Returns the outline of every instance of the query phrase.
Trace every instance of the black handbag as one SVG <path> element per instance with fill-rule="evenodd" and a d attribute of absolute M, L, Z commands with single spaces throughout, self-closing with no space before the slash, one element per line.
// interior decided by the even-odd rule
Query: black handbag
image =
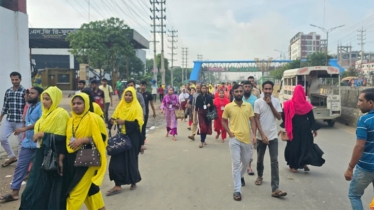
<path fill-rule="evenodd" d="M 130 139 L 127 135 L 121 133 L 120 130 L 121 130 L 119 126 L 118 126 L 116 135 L 110 138 L 109 137 L 107 148 L 107 154 L 112 156 L 115 155 L 119 154 L 130 149 L 131 149 L 132 145 Z"/>
<path fill-rule="evenodd" d="M 215 108 L 213 108 L 212 111 L 208 111 L 207 115 L 207 119 L 211 121 L 212 120 L 216 119 L 218 116 Z"/>
<path fill-rule="evenodd" d="M 55 135 L 51 135 L 49 145 L 49 149 L 47 153 L 44 157 L 41 167 L 43 169 L 47 171 L 57 171 L 59 166 L 58 165 L 56 150 L 55 141 Z M 52 144 L 53 146 L 54 152 L 52 149 Z"/>
<path fill-rule="evenodd" d="M 97 166 L 101 166 L 100 155 L 95 145 L 91 139 L 91 148 L 87 148 L 87 146 L 88 144 L 83 146 L 78 152 L 76 156 L 76 158 L 74 164 L 75 167 L 84 167 Z"/>

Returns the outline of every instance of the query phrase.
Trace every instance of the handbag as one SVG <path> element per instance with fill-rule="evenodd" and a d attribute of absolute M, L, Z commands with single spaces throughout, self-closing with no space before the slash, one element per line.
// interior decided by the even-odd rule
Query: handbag
<path fill-rule="evenodd" d="M 47 153 L 44 157 L 41 167 L 43 169 L 47 171 L 57 171 L 59 166 L 58 166 L 56 150 L 55 141 L 55 135 L 51 135 L 49 143 L 49 149 Z M 53 144 L 53 148 L 52 150 L 52 146 Z M 54 148 L 54 152 L 53 150 Z"/>
<path fill-rule="evenodd" d="M 120 133 L 120 127 L 118 126 L 116 135 L 110 138 L 109 137 L 107 148 L 107 154 L 112 156 L 115 155 L 119 154 L 132 148 L 132 145 L 130 139 L 127 135 Z"/>
<path fill-rule="evenodd" d="M 284 141 L 289 141 L 289 138 L 286 131 L 279 131 L 278 134 L 279 135 L 281 140 Z"/>
<path fill-rule="evenodd" d="M 74 166 L 77 167 L 84 167 L 97 166 L 101 166 L 100 155 L 95 145 L 92 141 L 92 139 L 90 139 L 90 142 L 91 148 L 86 148 L 88 147 L 86 146 L 90 144 L 84 145 L 77 153 L 76 158 L 74 162 Z"/>
<path fill-rule="evenodd" d="M 174 111 L 177 119 L 184 119 L 185 114 L 183 110 L 182 109 L 178 109 Z"/>
<path fill-rule="evenodd" d="M 215 108 L 213 108 L 212 111 L 208 111 L 207 115 L 207 119 L 211 121 L 212 120 L 216 119 L 218 116 Z"/>

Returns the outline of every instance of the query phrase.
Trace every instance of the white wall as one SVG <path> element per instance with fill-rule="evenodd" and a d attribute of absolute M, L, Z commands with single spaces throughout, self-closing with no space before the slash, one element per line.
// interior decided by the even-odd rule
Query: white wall
<path fill-rule="evenodd" d="M 3 103 L 3 97 L 6 90 L 12 86 L 10 79 L 9 74 L 14 71 L 21 73 L 22 77 L 22 85 L 27 88 L 31 86 L 31 77 L 29 57 L 28 15 L 20 12 L 16 12 L 0 7 L 0 69 L 0 109 L 2 109 Z M 9 140 L 12 146 L 14 147 L 18 144 L 16 138 L 12 135 Z M 0 147 L 0 153 L 2 154 L 4 148 Z"/>

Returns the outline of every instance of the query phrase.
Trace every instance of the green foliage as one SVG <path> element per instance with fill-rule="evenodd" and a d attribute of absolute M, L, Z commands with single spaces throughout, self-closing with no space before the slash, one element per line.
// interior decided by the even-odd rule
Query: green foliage
<path fill-rule="evenodd" d="M 321 52 L 316 52 L 307 56 L 306 61 L 306 66 L 325 66 L 326 64 L 326 57 L 328 60 L 333 58 L 325 53 Z"/>
<path fill-rule="evenodd" d="M 71 50 L 68 51 L 78 58 L 76 59 L 81 63 L 88 63 L 92 69 L 100 69 L 99 79 L 103 77 L 105 73 L 110 73 L 114 68 L 114 61 L 121 56 L 134 56 L 133 48 L 128 39 L 129 34 L 131 33 L 131 29 L 121 20 L 117 18 L 112 18 L 104 20 L 91 22 L 87 24 L 83 24 L 76 33 L 71 33 L 67 36 L 66 40 L 70 42 Z M 105 66 L 106 71 L 102 70 Z"/>
<path fill-rule="evenodd" d="M 147 72 L 145 72 L 145 67 L 143 63 L 139 58 L 135 56 L 132 56 L 128 58 L 129 66 L 128 64 L 129 70 L 128 74 L 129 78 L 127 76 L 127 61 L 126 57 L 120 57 L 117 61 L 118 70 L 120 74 L 120 78 L 126 78 L 128 81 L 132 78 L 137 81 L 141 81 L 143 80 L 147 81 L 151 81 L 153 76 L 153 73 L 152 75 Z"/>
<path fill-rule="evenodd" d="M 305 66 L 305 63 L 303 63 L 299 60 L 301 59 L 296 59 L 298 60 L 295 60 L 290 63 L 288 63 L 279 68 L 274 70 L 270 72 L 270 76 L 271 76 L 275 79 L 281 79 L 283 75 L 283 72 L 286 70 L 300 68 Z"/>
<path fill-rule="evenodd" d="M 358 72 L 356 71 L 354 67 L 350 67 L 348 70 L 343 72 L 341 78 L 343 78 L 353 76 L 359 76 Z"/>

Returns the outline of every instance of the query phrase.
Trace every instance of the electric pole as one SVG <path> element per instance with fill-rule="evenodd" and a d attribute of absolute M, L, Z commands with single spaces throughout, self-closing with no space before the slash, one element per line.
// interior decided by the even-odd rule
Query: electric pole
<path fill-rule="evenodd" d="M 168 41 L 171 42 L 172 46 L 170 47 L 172 52 L 171 53 L 171 68 L 170 72 L 171 78 L 171 86 L 174 87 L 173 84 L 173 79 L 174 81 L 173 74 L 174 69 L 173 62 L 175 61 L 173 56 L 178 54 L 174 53 L 174 49 L 177 49 L 177 47 L 174 47 L 174 42 L 175 44 L 178 40 L 175 39 L 179 36 L 175 35 L 178 31 L 176 30 L 171 30 L 173 31 L 168 31 L 172 34 L 168 36 L 172 39 Z"/>
<path fill-rule="evenodd" d="M 160 69 L 162 76 L 162 83 L 165 84 L 165 71 L 164 54 L 164 32 L 165 34 L 164 27 L 167 25 L 164 25 L 164 20 L 166 20 L 166 16 L 164 16 L 164 12 L 166 12 L 166 8 L 164 8 L 164 6 L 166 2 L 166 0 L 159 2 L 156 1 L 156 2 L 161 4 L 161 10 L 160 8 L 161 13 L 161 17 L 155 17 L 159 20 L 161 20 L 161 32 L 160 30 L 161 36 L 161 71 Z"/>
<path fill-rule="evenodd" d="M 184 52 L 185 48 L 182 47 L 182 59 L 181 64 L 182 74 L 181 81 L 182 79 L 182 83 L 183 85 L 184 77 L 184 71 L 185 57 L 185 53 Z"/>
<path fill-rule="evenodd" d="M 364 30 L 363 26 L 361 30 L 358 30 L 359 34 L 359 36 L 358 40 L 360 41 L 359 45 L 361 46 L 361 63 L 360 65 L 362 71 L 363 64 L 364 50 L 364 44 L 366 43 L 362 42 L 366 39 L 365 36 L 367 35 L 363 34 L 367 31 L 365 30 Z"/>
<path fill-rule="evenodd" d="M 158 71 L 157 66 L 157 61 L 156 42 L 156 0 L 152 0 L 154 1 L 150 1 L 151 5 L 152 5 L 153 9 L 151 7 L 150 11 L 151 11 L 153 16 L 150 16 L 151 20 L 153 20 L 153 25 L 150 26 L 153 26 L 153 31 L 150 32 L 153 33 L 153 41 L 154 45 L 153 49 L 154 53 L 153 66 L 153 78 L 157 83 L 157 75 Z"/>
<path fill-rule="evenodd" d="M 182 48 L 182 84 L 187 78 L 187 74 L 188 58 L 188 47 L 184 48 Z"/>

